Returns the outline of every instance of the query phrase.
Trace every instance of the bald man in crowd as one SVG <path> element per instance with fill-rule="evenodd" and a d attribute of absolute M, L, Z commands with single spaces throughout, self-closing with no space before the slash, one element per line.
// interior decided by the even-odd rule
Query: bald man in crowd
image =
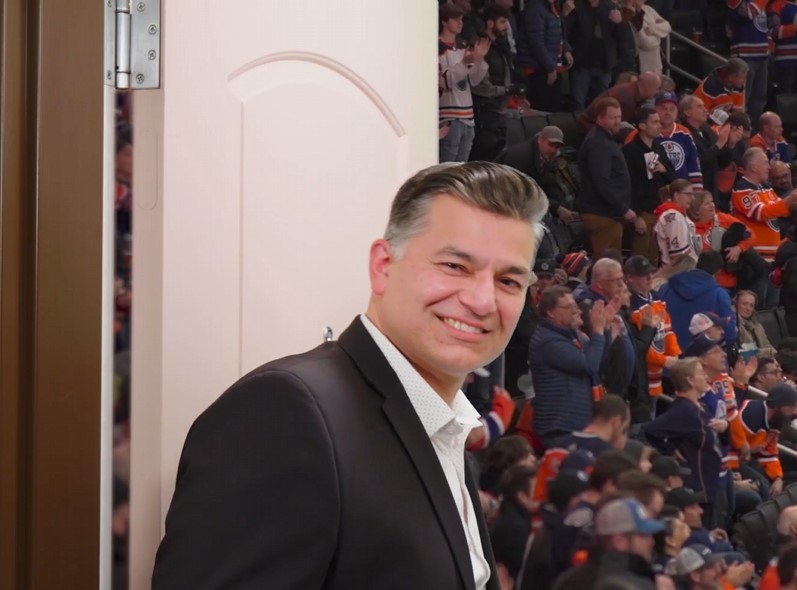
<path fill-rule="evenodd" d="M 765 152 L 769 161 L 781 161 L 791 164 L 793 160 L 788 148 L 788 144 L 783 136 L 783 128 L 782 121 L 779 115 L 773 112 L 765 112 L 760 117 L 758 123 L 760 131 L 750 139 L 750 147 L 759 147 Z"/>
<path fill-rule="evenodd" d="M 578 122 L 583 132 L 587 133 L 596 125 L 598 116 L 595 106 L 601 103 L 600 99 L 608 97 L 617 100 L 620 104 L 623 122 L 635 123 L 636 110 L 643 102 L 656 96 L 662 85 L 662 78 L 654 72 L 646 72 L 641 74 L 637 80 L 630 82 L 613 86 L 598 96 L 578 117 Z"/>

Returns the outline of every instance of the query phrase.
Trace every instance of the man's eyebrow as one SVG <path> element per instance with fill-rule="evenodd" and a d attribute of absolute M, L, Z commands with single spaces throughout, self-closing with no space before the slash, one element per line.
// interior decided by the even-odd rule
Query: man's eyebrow
<path fill-rule="evenodd" d="M 474 256 L 453 246 L 447 246 L 437 251 L 436 255 L 449 255 L 474 265 L 476 264 L 476 260 Z M 531 269 L 516 265 L 509 265 L 509 266 L 501 269 L 499 274 L 514 274 L 524 276 L 530 276 L 531 272 Z"/>

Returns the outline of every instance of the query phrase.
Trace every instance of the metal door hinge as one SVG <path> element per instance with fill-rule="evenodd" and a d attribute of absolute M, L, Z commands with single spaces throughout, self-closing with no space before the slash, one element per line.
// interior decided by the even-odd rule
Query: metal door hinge
<path fill-rule="evenodd" d="M 160 74 L 161 0 L 103 0 L 105 15 L 105 27 L 104 84 L 121 89 L 151 89 L 160 87 Z"/>

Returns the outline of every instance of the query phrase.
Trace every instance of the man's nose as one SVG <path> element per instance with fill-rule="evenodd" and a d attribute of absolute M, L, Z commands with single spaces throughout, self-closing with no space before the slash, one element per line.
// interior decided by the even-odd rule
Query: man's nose
<path fill-rule="evenodd" d="M 489 273 L 476 273 L 471 278 L 468 284 L 462 291 L 460 295 L 461 302 L 472 312 L 478 316 L 485 316 L 493 312 L 497 309 L 494 277 Z"/>

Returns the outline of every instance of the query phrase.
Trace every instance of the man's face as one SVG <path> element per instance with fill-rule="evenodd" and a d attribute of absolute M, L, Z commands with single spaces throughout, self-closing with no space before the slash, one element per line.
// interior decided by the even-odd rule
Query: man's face
<path fill-rule="evenodd" d="M 463 27 L 463 20 L 461 16 L 456 18 L 451 18 L 447 20 L 443 23 L 445 30 L 452 34 L 457 35 L 461 34 Z"/>
<path fill-rule="evenodd" d="M 501 17 L 494 21 L 487 21 L 487 27 L 490 28 L 491 27 L 493 34 L 496 38 L 501 38 L 506 36 L 509 28 L 509 22 L 507 18 Z"/>
<path fill-rule="evenodd" d="M 555 277 L 553 274 L 537 274 L 537 283 L 534 285 L 538 292 L 542 292 L 546 289 L 556 284 Z"/>
<path fill-rule="evenodd" d="M 653 273 L 649 274 L 637 276 L 631 275 L 626 276 L 626 281 L 631 291 L 636 294 L 648 295 L 652 289 L 653 281 Z"/>
<path fill-rule="evenodd" d="M 546 160 L 550 160 L 556 157 L 559 153 L 561 146 L 557 143 L 549 140 L 541 134 L 538 137 L 538 145 L 540 156 Z"/>
<path fill-rule="evenodd" d="M 690 574 L 690 577 L 693 583 L 692 587 L 701 590 L 709 590 L 719 587 L 718 582 L 720 575 L 720 563 L 715 563 L 710 565 L 706 565 L 697 571 Z"/>
<path fill-rule="evenodd" d="M 629 541 L 628 552 L 639 556 L 651 562 L 654 546 L 654 540 L 651 535 L 631 534 L 629 537 Z"/>
<path fill-rule="evenodd" d="M 648 82 L 644 76 L 639 81 L 639 87 L 640 93 L 643 98 L 648 99 L 653 98 L 660 91 L 661 87 L 661 83 L 660 79 L 656 81 L 652 81 Z"/>
<path fill-rule="evenodd" d="M 611 419 L 611 433 L 609 441 L 613 448 L 619 450 L 623 450 L 627 444 L 630 425 L 630 414 L 624 417 L 616 416 Z"/>
<path fill-rule="evenodd" d="M 705 331 L 705 335 L 711 340 L 717 342 L 724 338 L 724 330 L 720 325 L 713 325 Z"/>
<path fill-rule="evenodd" d="M 661 104 L 656 105 L 655 108 L 660 118 L 663 129 L 670 129 L 676 120 L 678 112 L 677 106 L 669 101 Z"/>
<path fill-rule="evenodd" d="M 691 529 L 702 528 L 702 520 L 703 508 L 698 504 L 694 504 L 683 508 L 684 517 L 684 521 L 688 524 Z"/>
<path fill-rule="evenodd" d="M 727 355 L 721 346 L 714 346 L 701 357 L 701 362 L 708 373 L 712 374 L 716 374 L 724 372 L 726 368 L 726 361 Z"/>
<path fill-rule="evenodd" d="M 536 503 L 534 500 L 534 491 L 535 479 L 530 477 L 528 488 L 526 492 L 519 492 L 516 498 L 519 504 L 527 509 L 527 510 L 532 511 L 534 510 Z"/>
<path fill-rule="evenodd" d="M 667 480 L 667 484 L 670 489 L 675 489 L 683 487 L 684 483 L 683 479 L 681 475 L 677 475 L 673 476 L 668 476 Z"/>
<path fill-rule="evenodd" d="M 483 211 L 448 194 L 433 197 L 426 214 L 424 228 L 394 250 L 385 240 L 377 240 L 371 247 L 369 270 L 372 293 L 368 316 L 437 391 L 460 386 L 466 375 L 496 358 L 507 344 L 523 308 L 535 246 L 533 232 L 528 222 Z"/>
<path fill-rule="evenodd" d="M 622 112 L 620 108 L 614 107 L 608 107 L 602 116 L 597 117 L 597 124 L 603 128 L 607 132 L 612 135 L 618 134 L 622 120 Z"/>
<path fill-rule="evenodd" d="M 775 161 L 770 166 L 770 182 L 773 187 L 778 190 L 790 190 L 792 187 L 792 183 L 791 170 L 788 164 L 779 161 Z"/>
<path fill-rule="evenodd" d="M 560 298 L 556 306 L 549 314 L 549 320 L 554 324 L 563 328 L 576 329 L 582 326 L 583 322 L 580 310 L 572 294 L 568 294 Z"/>
<path fill-rule="evenodd" d="M 651 518 L 657 518 L 663 508 L 665 500 L 664 495 L 660 491 L 656 490 L 653 494 L 649 503 L 645 504 L 645 507 L 648 513 Z"/>
<path fill-rule="evenodd" d="M 607 299 L 611 300 L 619 297 L 624 289 L 624 276 L 621 268 L 612 268 L 606 272 L 608 274 L 596 283 Z"/>
<path fill-rule="evenodd" d="M 647 118 L 646 122 L 639 125 L 639 130 L 647 137 L 651 139 L 657 138 L 661 134 L 662 130 L 661 118 L 658 113 L 654 113 Z"/>
<path fill-rule="evenodd" d="M 731 88 L 743 88 L 746 84 L 748 73 L 744 72 L 735 75 L 727 77 L 726 81 Z"/>
<path fill-rule="evenodd" d="M 757 387 L 767 392 L 776 385 L 783 381 L 783 374 L 779 364 L 775 362 L 767 364 L 762 371 L 757 374 L 758 379 L 757 383 Z"/>
<path fill-rule="evenodd" d="M 684 115 L 699 126 L 705 124 L 708 119 L 708 111 L 701 100 L 695 100 L 691 107 L 685 110 Z"/>
<path fill-rule="evenodd" d="M 782 136 L 783 132 L 782 120 L 777 114 L 770 114 L 767 118 L 766 123 L 762 125 L 762 133 L 769 141 L 774 141 Z"/>

